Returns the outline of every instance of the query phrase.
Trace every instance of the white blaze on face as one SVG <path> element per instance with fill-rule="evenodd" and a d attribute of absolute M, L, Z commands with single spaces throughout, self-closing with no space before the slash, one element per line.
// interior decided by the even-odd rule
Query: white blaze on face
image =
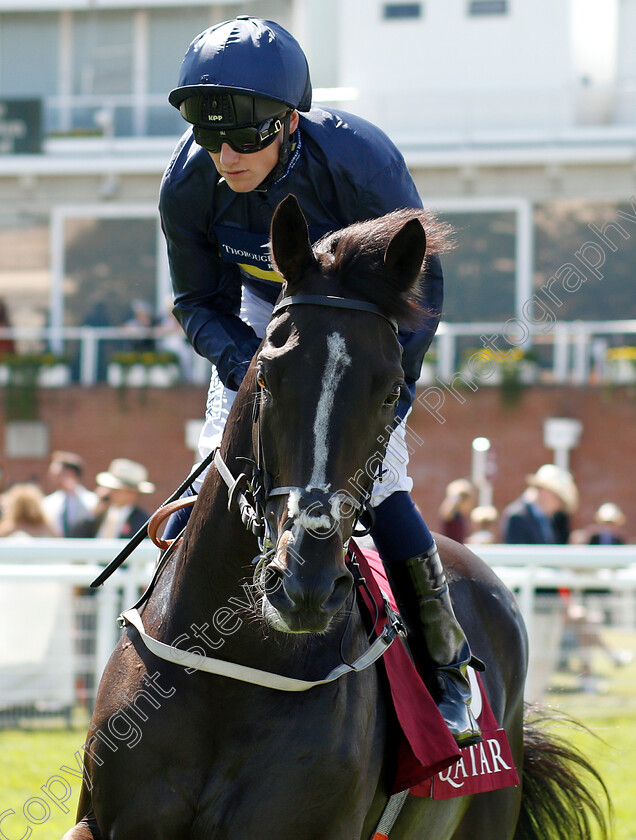
<path fill-rule="evenodd" d="M 311 513 L 311 506 L 306 510 L 300 510 L 301 492 L 299 488 L 295 488 L 289 493 L 287 509 L 289 518 L 294 520 L 294 524 L 296 528 L 295 534 L 298 528 L 314 531 L 323 530 L 329 530 L 332 526 L 332 519 L 326 514 L 315 515 Z"/>
<path fill-rule="evenodd" d="M 335 332 L 327 337 L 328 356 L 322 379 L 320 397 L 318 401 L 313 427 L 314 441 L 314 463 L 308 489 L 319 488 L 326 491 L 330 489 L 326 484 L 326 470 L 328 454 L 328 435 L 329 423 L 334 405 L 336 391 L 346 369 L 352 361 L 346 350 L 345 339 L 339 334 Z"/>

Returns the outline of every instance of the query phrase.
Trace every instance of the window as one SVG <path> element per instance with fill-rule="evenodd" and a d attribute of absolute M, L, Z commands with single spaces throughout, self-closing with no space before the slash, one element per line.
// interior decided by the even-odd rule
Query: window
<path fill-rule="evenodd" d="M 455 280 L 445 283 L 444 320 L 451 322 L 497 321 L 503 323 L 515 314 L 516 236 L 516 219 L 514 211 L 496 211 L 484 212 L 467 210 L 463 211 L 444 212 L 442 218 L 462 234 L 457 239 L 457 248 L 442 256 L 444 275 Z"/>
<path fill-rule="evenodd" d="M 178 110 L 168 104 L 167 95 L 177 84 L 182 60 L 188 46 L 195 36 L 211 25 L 209 9 L 205 8 L 188 9 L 179 7 L 178 9 L 158 9 L 148 10 L 148 93 L 153 97 L 148 106 L 146 130 L 148 134 L 156 136 L 179 135 L 185 130 L 186 125 Z"/>
<path fill-rule="evenodd" d="M 485 15 L 505 15 L 508 11 L 508 4 L 507 0 L 471 0 L 468 10 L 468 14 L 472 16 Z"/>
<path fill-rule="evenodd" d="M 20 98 L 43 97 L 58 94 L 58 37 L 57 16 L 53 14 L 2 14 L 0 29 L 0 96 L 7 98 Z"/>
<path fill-rule="evenodd" d="M 399 20 L 419 18 L 422 16 L 422 3 L 390 3 L 383 6 L 383 17 L 387 20 Z"/>
<path fill-rule="evenodd" d="M 634 266 L 636 262 L 636 240 L 625 221 L 633 211 L 629 202 L 590 202 L 582 200 L 563 200 L 534 206 L 535 228 L 535 288 L 544 290 L 538 297 L 552 308 L 558 318 L 566 321 L 585 320 L 617 320 L 634 317 Z M 582 270 L 580 277 L 574 273 L 570 266 L 577 251 L 582 250 L 589 239 L 599 251 L 602 279 Z"/>
<path fill-rule="evenodd" d="M 83 218 L 67 218 L 65 226 L 65 280 L 64 297 L 66 321 L 69 325 L 81 325 L 118 326 L 130 318 L 132 299 L 139 298 L 153 303 L 157 296 L 156 283 L 157 222 L 155 218 L 94 218 L 88 214 Z"/>
<path fill-rule="evenodd" d="M 131 12 L 93 11 L 85 13 L 74 13 L 74 42 L 73 93 L 81 95 L 111 95 L 131 93 L 133 88 L 133 16 Z"/>

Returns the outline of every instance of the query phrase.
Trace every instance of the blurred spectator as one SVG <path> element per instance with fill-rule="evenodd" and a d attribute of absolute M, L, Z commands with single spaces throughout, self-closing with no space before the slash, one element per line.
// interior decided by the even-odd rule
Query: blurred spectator
<path fill-rule="evenodd" d="M 502 530 L 503 542 L 509 544 L 556 544 L 563 541 L 564 523 L 569 522 L 569 517 L 578 508 L 578 491 L 570 473 L 552 464 L 545 464 L 535 474 L 527 476 L 527 488 L 522 496 L 506 507 L 502 515 Z"/>
<path fill-rule="evenodd" d="M 601 505 L 595 514 L 594 519 L 597 527 L 593 529 L 589 539 L 589 544 L 616 545 L 626 544 L 626 537 L 622 531 L 626 521 L 626 517 L 620 508 L 614 503 L 608 502 Z"/>
<path fill-rule="evenodd" d="M 96 291 L 89 309 L 83 320 L 82 325 L 102 328 L 113 326 L 103 291 Z M 105 380 L 108 362 L 115 352 L 125 349 L 121 342 L 115 340 L 97 341 L 97 379 L 101 382 Z M 79 379 L 79 369 L 80 361 L 78 348 L 77 357 L 75 361 L 76 370 L 75 375 Z"/>
<path fill-rule="evenodd" d="M 0 537 L 18 540 L 42 537 L 59 537 L 60 534 L 49 520 L 43 505 L 43 493 L 35 484 L 27 483 L 16 483 L 6 491 L 2 499 L 2 518 L 0 522 Z"/>
<path fill-rule="evenodd" d="M 464 543 L 470 532 L 470 514 L 477 502 L 477 492 L 475 486 L 467 479 L 455 479 L 447 485 L 444 499 L 439 507 L 438 512 L 441 521 L 440 530 L 444 535 L 460 543 Z"/>
<path fill-rule="evenodd" d="M 571 534 L 571 513 L 565 508 L 564 508 L 555 512 L 552 518 L 552 526 L 554 533 L 554 540 L 555 544 L 560 544 L 564 545 L 569 543 Z"/>
<path fill-rule="evenodd" d="M 143 331 L 152 329 L 156 323 L 153 310 L 150 304 L 140 299 L 136 299 L 131 302 L 132 317 L 124 323 L 124 327 L 133 331 Z M 155 339 L 153 335 L 142 336 L 130 342 L 130 350 L 136 352 L 155 352 Z"/>
<path fill-rule="evenodd" d="M 12 338 L 0 336 L 0 360 L 4 357 L 16 353 L 15 341 Z M 0 329 L 10 328 L 12 326 L 7 307 L 3 298 L 0 298 Z"/>
<path fill-rule="evenodd" d="M 73 537 L 124 538 L 131 538 L 148 520 L 150 513 L 139 505 L 140 494 L 154 493 L 155 487 L 147 478 L 147 470 L 142 464 L 119 457 L 111 462 L 107 471 L 99 473 L 95 480 L 100 489 L 98 505 L 93 514 L 75 527 L 72 533 Z"/>
<path fill-rule="evenodd" d="M 166 303 L 165 315 L 160 321 L 158 325 L 160 336 L 158 340 L 158 349 L 174 354 L 178 359 L 181 375 L 185 381 L 192 381 L 192 349 L 181 326 L 174 315 L 172 308 L 172 297 Z"/>
<path fill-rule="evenodd" d="M 466 539 L 466 544 L 493 544 L 497 542 L 496 525 L 498 517 L 498 511 L 493 505 L 482 505 L 474 508 L 470 514 L 470 520 L 475 530 Z"/>
<path fill-rule="evenodd" d="M 62 536 L 69 537 L 77 524 L 88 517 L 96 506 L 98 500 L 96 494 L 84 487 L 81 482 L 84 466 L 82 458 L 74 453 L 63 451 L 55 451 L 52 455 L 48 471 L 48 477 L 51 483 L 56 489 L 44 498 L 44 507 L 50 520 Z"/>
<path fill-rule="evenodd" d="M 622 545 L 627 543 L 627 538 L 623 530 L 627 518 L 617 504 L 606 502 L 599 507 L 594 516 L 594 523 L 573 533 L 570 541 L 574 544 L 609 545 Z"/>
<path fill-rule="evenodd" d="M 565 671 L 573 669 L 577 675 L 579 690 L 590 694 L 599 693 L 599 680 L 593 669 L 593 658 L 596 650 L 600 651 L 616 667 L 628 665 L 633 661 L 633 653 L 629 650 L 611 648 L 604 640 L 602 634 L 602 614 L 573 601 L 570 593 L 562 593 L 566 604 L 565 622 L 560 650 L 560 670 Z M 578 659 L 578 664 L 571 665 L 571 657 Z"/>

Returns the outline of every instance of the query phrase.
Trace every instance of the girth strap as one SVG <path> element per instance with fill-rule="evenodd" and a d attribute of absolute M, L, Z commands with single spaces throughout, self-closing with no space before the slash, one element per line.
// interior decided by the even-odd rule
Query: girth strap
<path fill-rule="evenodd" d="M 205 656 L 169 645 L 154 639 L 146 633 L 141 616 L 135 607 L 121 613 L 120 624 L 133 626 L 138 632 L 145 646 L 157 657 L 181 666 L 195 669 L 276 690 L 291 692 L 302 692 L 320 685 L 331 683 L 348 673 L 363 671 L 380 659 L 396 638 L 397 632 L 395 624 L 390 622 L 385 625 L 380 636 L 372 643 L 368 650 L 352 663 L 342 663 L 331 671 L 324 680 L 308 681 L 268 672 L 219 659 Z"/>

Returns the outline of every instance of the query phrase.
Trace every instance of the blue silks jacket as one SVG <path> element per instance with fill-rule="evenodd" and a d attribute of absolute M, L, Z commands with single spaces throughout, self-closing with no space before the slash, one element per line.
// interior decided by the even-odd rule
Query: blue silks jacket
<path fill-rule="evenodd" d="M 266 189 L 236 194 L 220 179 L 208 152 L 196 145 L 190 128 L 181 139 L 166 170 L 161 187 L 159 208 L 167 246 L 175 303 L 174 312 L 195 350 L 214 364 L 225 386 L 237 389 L 260 342 L 251 328 L 238 317 L 242 286 L 247 286 L 258 296 L 274 304 L 281 290 L 282 278 L 274 272 L 269 259 L 270 219 L 281 200 L 291 193 L 297 197 L 308 223 L 311 241 L 354 222 L 380 216 L 398 208 L 423 206 L 400 151 L 379 128 L 360 118 L 340 111 L 315 107 L 306 114 L 299 114 L 299 126 L 292 138 L 294 147 L 283 175 Z M 421 303 L 431 315 L 415 332 L 400 331 L 406 384 L 395 415 L 403 417 L 413 401 L 422 361 L 440 320 L 443 298 L 443 274 L 438 257 L 428 257 Z"/>

